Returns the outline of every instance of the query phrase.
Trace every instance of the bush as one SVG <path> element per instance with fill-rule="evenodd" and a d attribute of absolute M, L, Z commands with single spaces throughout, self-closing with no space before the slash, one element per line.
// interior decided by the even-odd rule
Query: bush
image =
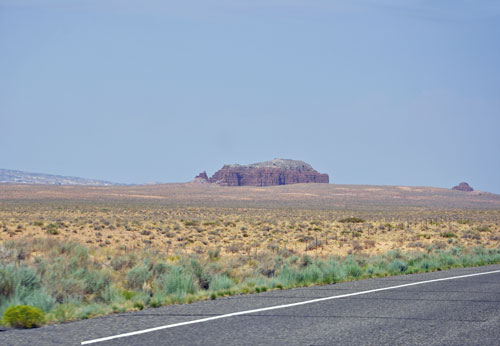
<path fill-rule="evenodd" d="M 3 319 L 6 324 L 11 326 L 15 328 L 30 328 L 37 327 L 42 325 L 45 319 L 44 314 L 42 310 L 38 308 L 25 305 L 15 305 L 17 306 L 12 306 L 6 309 L 4 313 Z"/>
<path fill-rule="evenodd" d="M 55 235 L 59 234 L 58 225 L 53 223 L 52 223 L 48 225 L 46 229 L 47 234 Z"/>
<path fill-rule="evenodd" d="M 324 273 L 324 283 L 330 283 L 339 281 L 343 280 L 346 276 L 346 273 L 343 267 L 338 263 L 332 259 L 327 263 L 326 268 L 322 268 Z"/>
<path fill-rule="evenodd" d="M 131 268 L 134 264 L 135 260 L 134 256 L 116 256 L 111 260 L 111 265 L 115 271 L 119 271 L 123 268 Z"/>
<path fill-rule="evenodd" d="M 86 319 L 97 316 L 97 315 L 102 314 L 106 312 L 106 308 L 103 305 L 99 304 L 88 304 L 90 305 L 85 305 L 79 308 L 77 313 L 76 316 L 78 319 Z M 118 311 L 115 311 L 115 307 L 113 306 L 112 308 L 114 312 Z"/>
<path fill-rule="evenodd" d="M 192 259 L 190 263 L 191 271 L 197 280 L 200 288 L 204 289 L 208 289 L 211 284 L 211 279 L 209 273 L 206 272 L 204 267 L 196 260 Z"/>
<path fill-rule="evenodd" d="M 345 263 L 345 269 L 348 276 L 355 278 L 359 278 L 362 274 L 362 270 L 358 263 L 357 263 L 354 261 L 345 261 L 348 263 Z"/>
<path fill-rule="evenodd" d="M 210 290 L 215 291 L 230 289 L 233 285 L 233 281 L 225 275 L 214 275 L 211 279 L 209 285 Z"/>
<path fill-rule="evenodd" d="M 309 283 L 317 283 L 321 282 L 323 277 L 323 273 L 321 269 L 315 264 L 313 264 L 303 269 L 304 282 Z"/>
<path fill-rule="evenodd" d="M 135 302 L 133 305 L 133 307 L 139 310 L 143 310 L 144 308 L 144 304 L 141 302 Z"/>
<path fill-rule="evenodd" d="M 220 248 L 215 248 L 217 249 L 209 249 L 208 251 L 208 255 L 211 260 L 214 261 L 218 259 L 220 254 Z"/>
<path fill-rule="evenodd" d="M 490 230 L 488 226 L 480 226 L 476 228 L 477 231 L 482 232 L 490 232 Z"/>
<path fill-rule="evenodd" d="M 121 293 L 121 294 L 125 300 L 130 300 L 138 293 L 136 292 L 135 292 L 127 290 L 123 290 Z"/>
<path fill-rule="evenodd" d="M 54 303 L 54 299 L 42 288 L 41 289 L 40 279 L 32 268 L 22 266 L 18 267 L 10 264 L 8 265 L 0 265 L 0 316 L 8 306 L 19 305 L 25 305 L 36 306 L 45 311 L 49 311 L 52 307 Z"/>
<path fill-rule="evenodd" d="M 188 293 L 193 294 L 197 291 L 197 287 L 191 275 L 186 273 L 183 269 L 179 267 L 174 267 L 172 271 L 162 276 L 159 281 L 160 285 L 167 294 L 174 294 L 178 296 L 183 296 Z"/>
<path fill-rule="evenodd" d="M 440 263 L 441 264 L 447 266 L 451 266 L 455 265 L 456 261 L 454 257 L 449 254 L 448 254 L 442 253 L 444 254 L 440 254 L 438 259 Z"/>
<path fill-rule="evenodd" d="M 388 267 L 390 272 L 395 273 L 402 273 L 408 270 L 408 264 L 399 259 L 396 259 L 391 262 L 390 262 Z"/>
<path fill-rule="evenodd" d="M 422 270 L 428 270 L 433 269 L 438 267 L 438 266 L 434 260 L 426 259 L 421 262 L 420 261 L 419 268 Z"/>
<path fill-rule="evenodd" d="M 309 255 L 305 254 L 304 254 L 301 260 L 301 265 L 304 267 L 306 267 L 312 264 L 312 259 Z"/>
<path fill-rule="evenodd" d="M 40 287 L 40 280 L 32 268 L 24 267 L 25 266 L 18 267 L 11 265 L 0 265 L 0 297 L 8 298 L 21 292 L 26 295 Z"/>
<path fill-rule="evenodd" d="M 297 284 L 298 283 L 303 281 L 303 275 L 299 272 L 298 272 L 292 267 L 287 266 L 289 265 L 285 265 L 278 274 L 277 277 L 278 281 L 282 283 L 283 285 L 287 287 L 291 287 Z"/>
<path fill-rule="evenodd" d="M 128 272 L 127 277 L 127 282 L 130 288 L 133 289 L 141 289 L 144 283 L 149 279 L 151 275 L 148 268 L 146 266 L 142 265 L 137 265 Z"/>
<path fill-rule="evenodd" d="M 15 267 L 12 265 L 0 265 L 0 295 L 3 299 L 11 296 L 15 292 L 16 284 L 16 276 Z"/>
<path fill-rule="evenodd" d="M 346 218 L 339 220 L 339 222 L 344 223 L 361 223 L 365 222 L 365 220 L 361 218 L 355 217 L 350 217 Z"/>
<path fill-rule="evenodd" d="M 457 235 L 455 233 L 451 232 L 444 232 L 440 234 L 441 237 L 448 238 L 457 238 Z"/>

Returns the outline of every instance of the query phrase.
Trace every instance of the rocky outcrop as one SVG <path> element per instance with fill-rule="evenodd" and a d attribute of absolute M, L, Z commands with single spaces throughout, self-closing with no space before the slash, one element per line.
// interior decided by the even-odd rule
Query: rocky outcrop
<path fill-rule="evenodd" d="M 455 186 L 451 189 L 460 191 L 471 192 L 475 190 L 469 185 L 469 184 L 465 182 L 461 182 L 458 186 Z"/>
<path fill-rule="evenodd" d="M 195 181 L 202 182 L 208 182 L 209 179 L 207 174 L 205 170 L 204 172 L 202 172 L 195 177 Z"/>
<path fill-rule="evenodd" d="M 313 169 L 310 165 L 302 161 L 282 159 L 276 159 L 269 161 L 247 165 L 225 165 L 211 177 L 206 180 L 211 183 L 215 183 L 222 186 L 264 186 L 281 185 L 303 183 L 329 183 L 329 178 L 328 174 L 322 174 Z M 195 179 L 200 179 L 205 177 L 201 174 Z"/>

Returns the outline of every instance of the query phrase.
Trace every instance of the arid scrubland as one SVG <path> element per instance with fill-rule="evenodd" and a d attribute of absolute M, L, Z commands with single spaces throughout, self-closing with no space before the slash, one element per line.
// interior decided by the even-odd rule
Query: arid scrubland
<path fill-rule="evenodd" d="M 114 251 L 152 250 L 168 255 L 204 254 L 217 250 L 221 255 L 236 256 L 252 256 L 260 252 L 277 252 L 285 250 L 297 255 L 307 254 L 317 256 L 360 254 L 367 255 L 380 254 L 392 249 L 407 251 L 415 250 L 442 249 L 453 246 L 494 248 L 500 246 L 500 210 L 429 210 L 416 208 L 408 211 L 394 210 L 387 208 L 369 211 L 236 208 L 194 207 L 177 207 L 137 204 L 82 204 L 55 202 L 41 204 L 26 202 L 14 205 L 0 205 L 0 241 L 6 241 L 45 237 L 55 240 L 72 240 L 91 247 L 98 247 Z"/>
<path fill-rule="evenodd" d="M 233 207 L 218 202 L 192 203 L 164 203 L 134 198 L 123 198 L 111 200 L 13 198 L 0 200 L 0 317 L 5 311 L 4 324 L 15 324 L 8 308 L 24 305 L 38 308 L 47 323 L 87 318 L 103 314 L 206 299 L 216 299 L 221 296 L 372 277 L 494 263 L 500 263 L 500 208 L 443 208 L 411 205 L 365 203 L 361 206 L 314 204 L 318 201 L 304 196 L 304 191 L 294 192 L 288 186 L 284 193 L 301 193 L 298 202 L 291 205 L 276 201 L 261 203 L 245 200 L 246 194 L 234 196 Z M 51 188 L 55 192 L 68 190 Z"/>

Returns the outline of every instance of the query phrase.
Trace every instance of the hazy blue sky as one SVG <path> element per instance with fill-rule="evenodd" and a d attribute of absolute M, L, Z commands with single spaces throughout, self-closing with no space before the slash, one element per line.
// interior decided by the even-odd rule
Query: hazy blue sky
<path fill-rule="evenodd" d="M 88 177 L 129 183 L 189 181 L 203 169 L 211 175 L 225 163 L 251 163 L 280 157 L 304 160 L 321 172 L 329 173 L 333 183 L 450 186 L 465 180 L 477 189 L 500 193 L 500 1 L 432 0 L 241 0 L 158 1 L 107 0 L 0 0 L 0 168 Z"/>

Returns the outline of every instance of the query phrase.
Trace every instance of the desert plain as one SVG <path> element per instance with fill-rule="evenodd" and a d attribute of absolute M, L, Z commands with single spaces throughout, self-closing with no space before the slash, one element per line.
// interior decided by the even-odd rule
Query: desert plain
<path fill-rule="evenodd" d="M 220 296 L 347 280 L 500 262 L 500 196 L 481 191 L 465 192 L 442 188 L 421 187 L 320 184 L 300 184 L 264 187 L 224 187 L 211 184 L 186 183 L 104 187 L 0 184 L 0 257 L 4 283 L 0 285 L 3 300 L 0 304 L 1 314 L 9 306 L 19 303 L 40 307 L 46 315 L 44 323 L 60 322 L 137 309 L 216 298 Z M 27 276 L 31 279 L 28 292 L 18 290 Z"/>

